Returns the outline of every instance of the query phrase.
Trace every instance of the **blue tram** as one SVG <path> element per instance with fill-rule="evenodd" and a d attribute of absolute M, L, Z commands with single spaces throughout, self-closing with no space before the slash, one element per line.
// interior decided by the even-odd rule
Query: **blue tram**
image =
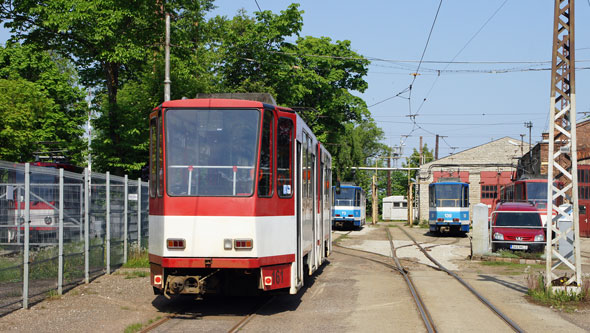
<path fill-rule="evenodd" d="M 332 228 L 341 228 L 345 227 L 350 228 L 354 227 L 359 228 L 365 224 L 366 218 L 366 201 L 365 194 L 361 186 L 344 184 L 339 187 L 341 188 L 332 187 L 333 195 L 332 220 Z"/>
<path fill-rule="evenodd" d="M 457 181 L 440 181 L 429 185 L 429 226 L 431 232 L 458 232 L 467 233 L 470 227 L 469 206 L 469 184 Z"/>

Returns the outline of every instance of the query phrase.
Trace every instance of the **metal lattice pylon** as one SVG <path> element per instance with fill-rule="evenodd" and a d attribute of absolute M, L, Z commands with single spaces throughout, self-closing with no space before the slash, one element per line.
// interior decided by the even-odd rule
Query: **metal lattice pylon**
<path fill-rule="evenodd" d="M 561 266 L 565 266 L 575 272 L 564 285 L 574 285 L 581 286 L 581 267 L 579 229 L 579 219 L 577 167 L 576 126 L 575 93 L 574 10 L 574 0 L 555 0 L 551 86 L 549 143 L 548 160 L 548 186 L 547 219 L 546 273 L 545 277 L 546 289 L 552 288 L 552 280 L 558 278 L 554 270 Z M 557 247 L 560 240 L 566 240 L 568 234 L 573 234 L 573 256 L 563 255 L 558 251 Z M 566 230 L 559 230 L 556 223 L 560 219 L 572 221 L 571 227 Z M 572 204 L 572 209 L 568 210 L 555 204 L 560 202 Z M 557 258 L 554 264 L 551 258 Z M 558 213 L 553 217 L 554 211 Z"/>

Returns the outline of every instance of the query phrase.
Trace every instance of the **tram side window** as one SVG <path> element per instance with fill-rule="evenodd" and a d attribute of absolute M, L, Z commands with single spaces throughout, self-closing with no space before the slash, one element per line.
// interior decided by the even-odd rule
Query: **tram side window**
<path fill-rule="evenodd" d="M 313 152 L 313 148 L 312 141 L 311 137 L 307 136 L 308 158 L 307 160 L 308 164 L 307 166 L 308 170 L 308 196 L 309 198 L 313 198 L 313 194 L 314 186 L 313 188 L 315 177 L 315 156 Z"/>
<path fill-rule="evenodd" d="M 277 192 L 279 197 L 286 198 L 292 197 L 292 161 L 293 151 L 292 153 L 293 146 L 292 142 L 293 134 L 293 123 L 291 119 L 285 118 L 281 118 L 278 120 L 277 143 Z"/>
<path fill-rule="evenodd" d="M 272 111 L 266 109 L 264 113 L 261 143 L 259 168 L 258 189 L 258 195 L 261 197 L 270 197 L 273 193 L 273 188 L 272 184 L 273 178 L 273 133 L 274 117 Z"/>
<path fill-rule="evenodd" d="M 157 135 L 156 133 L 157 141 L 156 147 L 157 153 L 157 197 L 161 197 L 164 191 L 163 186 L 164 173 L 163 170 L 163 160 L 162 137 L 163 129 L 162 122 L 162 117 L 159 115 L 157 123 Z"/>
<path fill-rule="evenodd" d="M 150 197 L 156 197 L 156 182 L 157 184 L 156 177 L 156 147 L 157 137 L 156 139 L 157 133 L 157 121 L 155 117 L 150 120 L 150 181 L 151 179 L 150 186 Z"/>

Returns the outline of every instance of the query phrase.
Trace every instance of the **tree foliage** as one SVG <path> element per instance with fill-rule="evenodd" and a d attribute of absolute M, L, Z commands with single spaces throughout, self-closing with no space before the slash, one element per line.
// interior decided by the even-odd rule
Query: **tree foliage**
<path fill-rule="evenodd" d="M 86 111 L 83 91 L 76 87 L 77 81 L 76 72 L 69 62 L 58 55 L 15 43 L 8 43 L 4 47 L 0 47 L 0 79 L 2 79 L 1 108 L 2 115 L 1 124 L 3 152 L 0 158 L 22 162 L 31 161 L 34 157 L 33 152 L 53 150 L 57 147 L 66 150 L 70 158 L 76 163 L 83 162 L 84 142 L 82 137 Z M 51 142 L 56 143 L 51 145 L 43 142 Z"/>
<path fill-rule="evenodd" d="M 378 142 L 384 135 L 372 119 L 364 101 L 352 93 L 362 93 L 369 87 L 364 78 L 368 70 L 369 61 L 354 51 L 349 41 L 334 41 L 326 37 L 302 36 L 303 16 L 296 3 L 277 14 L 267 11 L 256 12 L 253 17 L 242 11 L 233 17 L 218 16 L 207 18 L 206 14 L 214 8 L 212 0 L 125 1 L 105 0 L 90 1 L 76 0 L 28 1 L 0 0 L 0 16 L 13 33 L 15 39 L 39 49 L 48 50 L 74 64 L 83 85 L 92 88 L 95 96 L 93 103 L 97 118 L 94 122 L 93 149 L 95 169 L 101 171 L 109 170 L 116 174 L 128 173 L 135 178 L 147 162 L 148 146 L 147 118 L 151 109 L 163 102 L 164 60 L 164 13 L 171 13 L 171 62 L 172 98 L 193 97 L 198 93 L 225 92 L 268 92 L 274 95 L 279 105 L 295 107 L 334 156 L 335 174 L 343 180 L 356 180 L 364 184 L 369 178 L 353 172 L 349 167 L 369 164 L 370 158 L 387 153 L 386 147 Z M 77 99 L 58 99 L 50 92 L 56 106 L 48 109 L 63 111 Z"/>

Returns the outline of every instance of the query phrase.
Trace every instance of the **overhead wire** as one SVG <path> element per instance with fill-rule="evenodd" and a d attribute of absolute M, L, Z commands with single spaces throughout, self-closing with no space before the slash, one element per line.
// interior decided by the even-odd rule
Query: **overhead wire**
<path fill-rule="evenodd" d="M 473 35 L 465 44 L 455 55 L 451 60 L 445 67 L 443 70 L 444 72 L 455 60 L 467 47 L 483 29 L 497 14 L 505 5 L 509 0 L 505 0 L 494 12 L 483 24 Z M 415 113 L 412 119 L 416 124 L 415 117 L 421 110 L 437 82 L 440 77 L 438 74 L 433 83 L 425 96 L 422 101 L 422 102 Z M 444 143 L 451 147 L 446 140 L 442 139 Z M 422 126 L 421 129 L 426 131 Z"/>
<path fill-rule="evenodd" d="M 409 94 L 408 99 L 408 104 L 409 116 L 413 123 L 413 127 L 409 134 L 405 136 L 405 140 L 400 140 L 400 147 L 403 147 L 408 137 L 418 128 L 425 130 L 415 122 L 415 115 L 412 115 L 412 89 L 415 82 L 420 72 L 420 68 L 429 45 L 435 25 L 439 15 L 443 0 L 440 0 L 432 23 L 430 29 L 425 45 L 422 52 L 421 57 L 413 77 L 412 81 L 408 87 Z"/>

